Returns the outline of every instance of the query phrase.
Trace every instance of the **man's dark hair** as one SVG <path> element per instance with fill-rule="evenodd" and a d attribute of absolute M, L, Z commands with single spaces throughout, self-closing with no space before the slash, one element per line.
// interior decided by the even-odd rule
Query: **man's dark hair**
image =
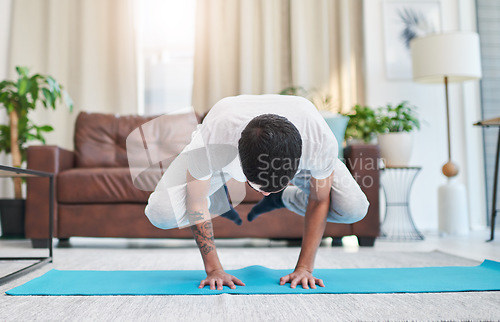
<path fill-rule="evenodd" d="M 273 114 L 263 114 L 252 119 L 242 132 L 241 137 L 238 143 L 238 149 L 243 171 L 248 181 L 259 185 L 261 190 L 265 192 L 276 192 L 286 187 L 296 173 L 298 168 L 302 151 L 302 140 L 298 130 L 287 118 Z"/>

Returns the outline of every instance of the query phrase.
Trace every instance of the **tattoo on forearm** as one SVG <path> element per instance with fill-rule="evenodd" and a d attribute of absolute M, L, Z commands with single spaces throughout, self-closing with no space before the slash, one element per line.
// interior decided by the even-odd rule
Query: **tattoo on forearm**
<path fill-rule="evenodd" d="M 193 225 L 197 222 L 199 221 L 203 221 L 205 217 L 205 215 L 201 212 L 188 212 L 188 219 L 191 225 Z"/>
<path fill-rule="evenodd" d="M 195 222 L 201 220 L 205 217 L 203 213 L 199 212 L 194 212 L 188 214 L 190 222 L 192 223 L 191 229 L 195 238 L 197 244 L 202 254 L 206 255 L 215 249 L 215 245 L 214 240 L 212 223 L 211 220 L 195 224 Z"/>

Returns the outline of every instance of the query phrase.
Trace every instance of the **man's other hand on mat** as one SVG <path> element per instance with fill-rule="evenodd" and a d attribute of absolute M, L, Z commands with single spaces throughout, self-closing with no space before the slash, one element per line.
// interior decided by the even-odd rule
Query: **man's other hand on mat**
<path fill-rule="evenodd" d="M 323 287 L 325 286 L 322 280 L 314 277 L 311 272 L 303 268 L 296 268 L 293 273 L 292 273 L 280 278 L 280 285 L 285 285 L 286 283 L 290 283 L 292 288 L 296 288 L 297 284 L 301 283 L 304 289 L 309 289 L 309 287 L 316 290 L 316 285 Z"/>
<path fill-rule="evenodd" d="M 229 274 L 225 273 L 223 269 L 218 269 L 207 273 L 207 279 L 201 281 L 199 288 L 203 288 L 206 285 L 210 285 L 210 289 L 213 290 L 217 289 L 218 290 L 222 290 L 224 285 L 228 286 L 232 289 L 236 289 L 235 285 L 246 286 L 243 282 L 234 276 Z"/>

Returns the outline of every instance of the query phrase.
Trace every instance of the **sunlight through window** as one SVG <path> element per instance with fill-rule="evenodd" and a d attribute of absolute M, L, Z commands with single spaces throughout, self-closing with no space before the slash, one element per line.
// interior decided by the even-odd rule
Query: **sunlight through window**
<path fill-rule="evenodd" d="M 195 16 L 195 0 L 142 0 L 137 2 L 138 8 L 139 84 L 141 95 L 141 113 L 147 115 L 156 115 L 171 112 L 191 106 L 191 99 L 193 80 L 193 71 Z"/>

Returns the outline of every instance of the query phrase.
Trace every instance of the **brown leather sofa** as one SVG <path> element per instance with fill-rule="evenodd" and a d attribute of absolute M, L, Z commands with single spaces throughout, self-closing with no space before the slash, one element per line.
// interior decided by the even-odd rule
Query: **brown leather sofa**
<path fill-rule="evenodd" d="M 190 229 L 178 229 L 164 230 L 154 227 L 144 215 L 144 211 L 150 192 L 140 190 L 134 187 L 128 166 L 126 147 L 126 139 L 129 133 L 152 118 L 137 116 L 120 116 L 92 113 L 80 113 L 76 121 L 75 134 L 75 151 L 69 151 L 56 146 L 32 146 L 28 148 L 27 162 L 29 169 L 52 172 L 56 175 L 55 186 L 54 236 L 62 240 L 75 236 L 95 237 L 150 238 L 193 238 Z M 338 245 L 341 236 L 356 235 L 361 246 L 372 246 L 379 233 L 379 196 L 378 147 L 373 145 L 355 145 L 346 148 L 344 152 L 347 166 L 366 194 L 370 203 L 368 214 L 362 221 L 354 224 L 338 224 L 328 223 L 325 232 L 324 237 L 334 237 L 333 242 Z M 263 196 L 247 187 L 247 194 L 243 202 L 236 207 L 243 221 L 243 226 L 237 226 L 227 219 L 218 217 L 213 220 L 215 238 L 258 238 L 281 239 L 299 241 L 302 235 L 304 218 L 285 209 L 280 209 L 263 215 L 251 223 L 246 220 L 247 212 Z M 47 180 L 42 178 L 29 178 L 27 185 L 26 216 L 25 225 L 27 238 L 31 238 L 33 247 L 44 247 L 48 240 L 48 225 L 49 193 Z M 196 126 L 193 121 L 174 117 L 171 126 L 190 130 Z M 162 144 L 183 144 L 176 141 L 173 133 L 165 133 L 161 139 Z"/>

